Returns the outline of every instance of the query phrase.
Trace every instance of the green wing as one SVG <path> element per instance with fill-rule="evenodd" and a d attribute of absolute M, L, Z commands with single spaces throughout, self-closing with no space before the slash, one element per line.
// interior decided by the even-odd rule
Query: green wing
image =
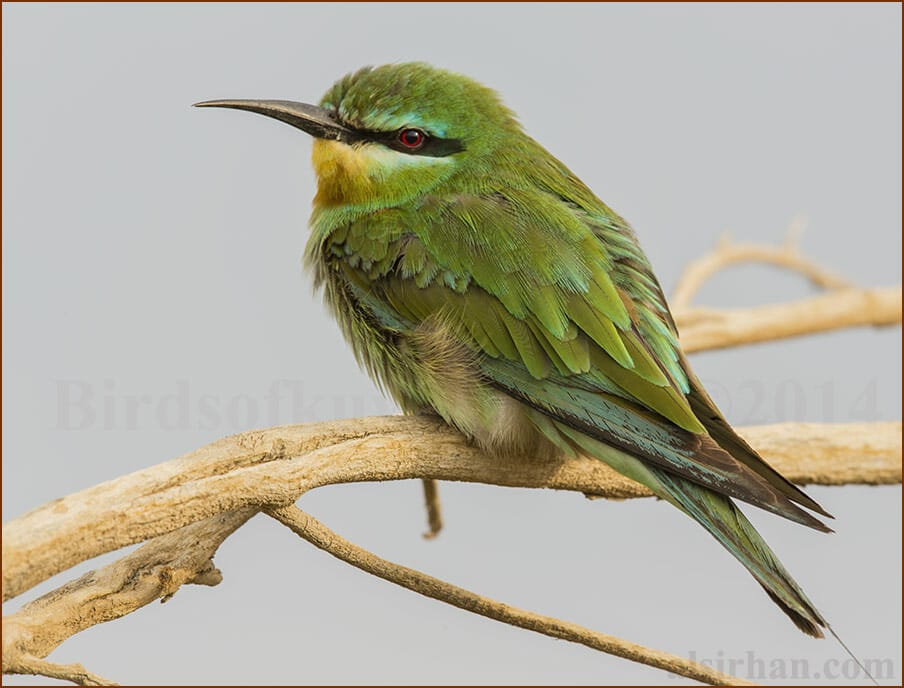
<path fill-rule="evenodd" d="M 537 426 L 554 441 L 562 441 L 555 429 L 556 422 L 620 449 L 667 472 L 821 530 L 829 530 L 796 504 L 824 513 L 818 504 L 772 469 L 728 426 L 687 366 L 662 291 L 629 227 L 613 213 L 591 213 L 556 195 L 538 190 L 506 190 L 504 194 L 428 197 L 420 207 L 369 216 L 366 227 L 348 227 L 331 244 L 357 299 L 384 328 L 410 331 L 429 318 L 441 316 L 467 347 L 475 351 L 485 380 L 555 422 Z"/>

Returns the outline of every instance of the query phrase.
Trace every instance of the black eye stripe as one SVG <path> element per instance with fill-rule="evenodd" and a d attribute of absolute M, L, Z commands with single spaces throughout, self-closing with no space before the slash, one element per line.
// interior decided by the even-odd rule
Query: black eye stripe
<path fill-rule="evenodd" d="M 425 131 L 411 127 L 406 127 L 391 132 L 367 130 L 358 128 L 344 122 L 337 116 L 336 118 L 345 128 L 354 132 L 353 136 L 347 138 L 346 143 L 367 142 L 377 143 L 396 151 L 411 155 L 418 155 L 430 157 L 443 157 L 464 151 L 466 146 L 458 139 L 436 137 Z M 424 141 L 419 147 L 412 147 L 404 145 L 399 139 L 399 135 L 404 131 L 414 129 L 424 134 Z"/>
<path fill-rule="evenodd" d="M 393 132 L 369 132 L 365 135 L 366 139 L 379 143 L 393 150 L 411 155 L 418 155 L 432 157 L 443 157 L 464 151 L 465 147 L 463 143 L 457 139 L 435 137 L 426 132 L 422 132 L 424 136 L 423 141 L 416 147 L 407 146 L 399 140 L 399 135 L 410 127 L 402 130 Z"/>

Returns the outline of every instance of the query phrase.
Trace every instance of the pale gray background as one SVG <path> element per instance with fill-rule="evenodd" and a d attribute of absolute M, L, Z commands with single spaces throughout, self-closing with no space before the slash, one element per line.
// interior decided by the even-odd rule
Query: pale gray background
<path fill-rule="evenodd" d="M 315 100 L 338 76 L 363 65 L 418 58 L 471 75 L 498 89 L 533 134 L 635 225 L 665 288 L 727 228 L 741 241 L 779 242 L 795 213 L 809 217 L 806 254 L 867 286 L 901 281 L 901 5 L 294 5 L 3 5 L 3 518 L 12 518 L 48 500 L 185 452 L 229 433 L 272 424 L 394 412 L 356 365 L 299 268 L 313 183 L 306 135 L 247 113 L 191 109 L 190 103 L 211 97 Z M 791 660 L 806 659 L 812 682 L 825 682 L 825 661 L 847 661 L 836 642 L 808 640 L 774 607 L 745 571 L 692 522 L 662 503 L 589 501 L 572 494 L 443 484 L 447 529 L 436 542 L 424 542 L 420 485 L 408 483 L 323 488 L 300 503 L 339 532 L 375 552 L 504 601 L 697 659 L 757 658 L 789 683 Z M 260 516 L 227 542 L 215 559 L 226 578 L 218 588 L 185 587 L 173 600 L 82 634 L 53 655 L 125 682 L 187 683 L 531 683 L 680 682 L 655 671 L 466 614 L 358 572 L 301 542 L 282 527 Z M 901 330 L 851 331 L 692 357 L 694 364 L 734 423 L 900 419 Z M 810 489 L 838 518 L 830 537 L 755 512 L 770 542 L 851 647 L 865 658 L 889 658 L 901 678 L 901 488 Z M 812 292 L 801 280 L 767 268 L 742 268 L 716 278 L 699 297 L 704 304 L 741 305 L 795 298 Z M 124 416 L 129 397 L 144 397 L 135 418 Z M 283 393 L 275 405 L 267 400 L 274 383 Z"/>

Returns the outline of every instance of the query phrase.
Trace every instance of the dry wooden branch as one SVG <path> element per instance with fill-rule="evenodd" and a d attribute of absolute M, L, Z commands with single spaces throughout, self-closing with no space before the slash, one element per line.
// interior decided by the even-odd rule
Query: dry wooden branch
<path fill-rule="evenodd" d="M 9 670 L 4 663 L 3 674 L 15 674 L 34 675 L 66 681 L 79 685 L 88 686 L 111 686 L 119 684 L 88 671 L 81 664 L 59 664 L 28 655 L 21 654 L 15 657 L 15 668 Z"/>
<path fill-rule="evenodd" d="M 124 559 L 31 603 L 4 621 L 4 671 L 14 671 L 53 649 L 68 635 L 139 608 L 156 597 L 167 597 L 185 582 L 215 583 L 217 574 L 208 563 L 218 544 L 256 510 L 290 505 L 301 494 L 322 485 L 358 481 L 422 478 L 481 482 L 506 486 L 555 488 L 618 498 L 646 496 L 644 489 L 591 458 L 574 458 L 551 462 L 532 459 L 506 461 L 486 456 L 444 424 L 431 418 L 393 416 L 283 427 L 244 433 L 214 443 L 178 459 L 119 478 L 46 505 L 3 526 L 4 598 L 9 599 L 70 566 L 108 551 L 159 536 Z M 901 482 L 901 422 L 845 425 L 791 424 L 744 429 L 741 433 L 787 476 L 802 483 L 836 484 L 840 481 L 880 484 Z"/>
<path fill-rule="evenodd" d="M 504 604 L 476 594 L 410 568 L 399 565 L 380 558 L 346 540 L 309 515 L 294 506 L 273 509 L 268 513 L 310 543 L 357 568 L 423 595 L 485 617 L 552 637 L 581 644 L 600 651 L 712 685 L 755 685 L 750 682 L 717 671 L 705 665 L 652 649 L 551 617 L 540 615 Z"/>
<path fill-rule="evenodd" d="M 35 673 L 31 669 L 67 638 L 94 625 L 119 618 L 158 599 L 165 601 L 186 583 L 217 585 L 223 577 L 213 565 L 212 558 L 223 540 L 257 512 L 253 508 L 220 514 L 188 525 L 154 539 L 132 553 L 97 571 L 93 571 L 25 605 L 16 613 L 3 617 L 3 673 Z M 64 667 L 65 669 L 84 672 L 87 680 L 95 681 L 84 685 L 100 685 L 99 678 L 89 674 L 79 667 Z M 81 682 L 68 675 L 69 680 Z"/>
<path fill-rule="evenodd" d="M 799 251 L 798 242 L 801 226 L 792 224 L 784 244 L 780 246 L 773 246 L 754 244 L 734 244 L 727 235 L 723 236 L 712 251 L 689 264 L 684 271 L 670 301 L 673 310 L 689 309 L 693 298 L 705 282 L 717 272 L 736 264 L 747 262 L 757 262 L 769 264 L 796 272 L 806 277 L 814 285 L 830 290 L 852 288 L 854 285 L 842 277 L 804 258 Z"/>
<path fill-rule="evenodd" d="M 693 308 L 675 311 L 674 315 L 681 335 L 682 347 L 687 353 L 780 339 L 807 334 L 858 326 L 881 326 L 901 323 L 902 314 L 902 293 L 901 286 L 876 289 L 840 289 L 816 296 L 788 303 L 741 309 L 715 309 Z"/>
<path fill-rule="evenodd" d="M 645 489 L 589 458 L 554 461 L 489 459 L 444 424 L 427 417 L 383 417 L 284 427 L 243 433 L 203 447 L 183 457 L 102 484 L 45 505 L 3 526 L 3 601 L 9 600 L 56 574 L 103 553 L 148 540 L 144 546 L 116 562 L 45 595 L 3 619 L 3 673 L 33 673 L 87 685 L 106 685 L 110 682 L 76 665 L 57 665 L 42 659 L 66 638 L 90 626 L 127 614 L 156 599 L 168 600 L 183 583 L 215 585 L 221 577 L 210 561 L 221 542 L 259 510 L 267 510 L 314 544 L 365 570 L 465 609 L 705 681 L 742 683 L 704 667 L 570 624 L 508 607 L 378 558 L 353 545 L 290 506 L 303 492 L 332 483 L 423 478 L 431 532 L 441 527 L 435 480 L 460 480 L 508 486 L 553 488 L 617 498 L 647 496 Z M 755 258 L 796 269 L 833 292 L 793 303 L 740 310 L 680 309 L 676 313 L 686 351 L 714 348 L 856 325 L 880 325 L 901 322 L 901 288 L 858 290 L 799 257 L 793 249 L 723 248 L 714 257 L 692 266 L 675 301 L 686 306 L 703 280 L 725 264 Z M 800 484 L 901 483 L 901 422 L 845 425 L 789 424 L 742 429 L 742 434 L 781 472 Z"/>
<path fill-rule="evenodd" d="M 858 326 L 881 326 L 902 323 L 902 286 L 871 289 L 858 289 L 847 280 L 804 258 L 799 252 L 797 241 L 802 227 L 798 221 L 792 224 L 784 245 L 776 247 L 753 244 L 734 244 L 725 235 L 711 252 L 688 265 L 682 274 L 670 300 L 673 313 L 681 335 L 682 347 L 686 353 L 780 339 L 807 334 Z M 786 303 L 746 308 L 721 309 L 691 306 L 691 301 L 704 283 L 718 271 L 742 262 L 762 262 L 797 272 L 819 287 L 829 290 L 827 293 Z"/>
<path fill-rule="evenodd" d="M 95 486 L 45 505 L 3 525 L 3 600 L 11 599 L 53 575 L 100 554 L 143 541 L 227 511 L 292 504 L 302 493 L 327 484 L 421 478 L 488 483 L 505 486 L 562 489 L 621 499 L 649 495 L 645 489 L 592 458 L 550 460 L 489 458 L 441 421 L 425 417 L 388 416 L 279 427 L 238 434 L 207 445 L 180 458 Z M 832 476 L 838 471 L 869 484 L 900 482 L 901 422 L 858 425 L 783 424 L 780 436 L 796 447 L 824 446 L 822 470 L 813 472 L 813 462 L 792 450 L 773 455 L 783 442 L 774 438 L 764 449 L 765 458 L 793 481 L 838 483 Z M 758 428 L 741 430 L 756 447 Z M 875 460 L 863 466 L 865 452 Z M 807 470 L 799 472 L 802 460 Z"/>

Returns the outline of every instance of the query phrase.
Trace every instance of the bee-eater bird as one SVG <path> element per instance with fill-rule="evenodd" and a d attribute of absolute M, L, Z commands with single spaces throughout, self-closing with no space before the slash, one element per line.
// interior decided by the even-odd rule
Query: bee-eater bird
<path fill-rule="evenodd" d="M 362 69 L 339 80 L 316 106 L 280 100 L 218 100 L 197 105 L 241 109 L 278 119 L 312 135 L 317 187 L 305 260 L 361 366 L 408 412 L 433 411 L 493 455 L 590 455 L 635 480 L 697 521 L 742 563 L 802 632 L 821 638 L 826 621 L 732 500 L 741 500 L 820 531 L 831 531 L 808 511 L 830 516 L 819 504 L 773 469 L 730 427 L 689 367 L 661 287 L 630 226 L 560 162 L 529 136 L 494 91 L 466 77 L 418 62 Z"/>

